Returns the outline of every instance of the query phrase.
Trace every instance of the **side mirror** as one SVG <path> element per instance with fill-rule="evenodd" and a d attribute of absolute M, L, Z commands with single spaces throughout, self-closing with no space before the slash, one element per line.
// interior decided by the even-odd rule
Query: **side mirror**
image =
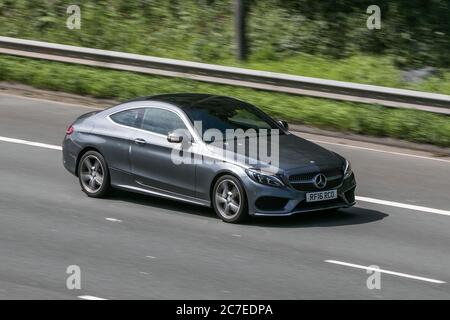
<path fill-rule="evenodd" d="M 175 143 L 181 143 L 183 140 L 183 136 L 173 132 L 170 132 L 167 136 L 167 138 L 168 142 Z"/>
<path fill-rule="evenodd" d="M 289 128 L 289 126 L 287 122 L 283 120 L 280 120 L 276 122 L 285 129 L 288 130 Z"/>

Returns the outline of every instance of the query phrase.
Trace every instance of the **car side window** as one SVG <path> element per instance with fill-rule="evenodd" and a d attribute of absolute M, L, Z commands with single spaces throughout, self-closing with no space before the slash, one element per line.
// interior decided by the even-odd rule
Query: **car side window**
<path fill-rule="evenodd" d="M 144 114 L 144 109 L 140 108 L 136 109 L 132 109 L 119 112 L 109 116 L 115 122 L 119 124 L 131 127 L 138 128 L 139 128 L 140 124 L 140 120 L 142 117 L 143 112 Z"/>
<path fill-rule="evenodd" d="M 177 129 L 187 129 L 184 123 L 180 117 L 176 114 L 174 112 L 158 108 L 146 108 L 144 114 L 141 128 L 148 131 L 164 135 L 168 135 L 168 133 Z"/>

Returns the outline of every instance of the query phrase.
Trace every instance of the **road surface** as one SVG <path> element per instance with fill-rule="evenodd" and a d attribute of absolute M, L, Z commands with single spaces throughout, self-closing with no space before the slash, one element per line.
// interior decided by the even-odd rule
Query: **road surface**
<path fill-rule="evenodd" d="M 106 299 L 450 299 L 450 159 L 435 157 L 427 153 L 309 135 L 303 135 L 348 158 L 352 163 L 358 182 L 356 207 L 335 212 L 302 214 L 286 218 L 258 218 L 241 225 L 224 224 L 209 209 L 125 192 L 118 192 L 109 199 L 91 199 L 82 194 L 77 180 L 63 168 L 59 148 L 66 128 L 77 116 L 93 109 L 79 106 L 2 94 L 0 98 L 0 299 L 76 299 L 94 297 Z M 66 288 L 67 268 L 73 264 L 81 269 L 81 290 Z M 368 266 L 380 267 L 380 289 L 367 289 Z"/>

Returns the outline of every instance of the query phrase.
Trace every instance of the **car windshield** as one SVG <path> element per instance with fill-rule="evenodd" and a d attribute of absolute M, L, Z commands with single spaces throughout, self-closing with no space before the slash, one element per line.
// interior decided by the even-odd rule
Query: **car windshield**
<path fill-rule="evenodd" d="M 249 104 L 233 99 L 221 97 L 212 97 L 196 103 L 192 106 L 184 109 L 193 124 L 197 122 L 201 122 L 201 132 L 197 132 L 203 136 L 206 131 L 210 129 L 216 129 L 222 132 L 223 135 L 226 136 L 226 130 L 234 130 L 241 129 L 245 131 L 249 129 L 254 129 L 258 135 L 260 129 L 266 129 L 269 136 L 271 129 L 278 129 L 280 134 L 285 134 L 274 120 L 257 108 Z M 195 130 L 199 131 L 197 125 Z"/>

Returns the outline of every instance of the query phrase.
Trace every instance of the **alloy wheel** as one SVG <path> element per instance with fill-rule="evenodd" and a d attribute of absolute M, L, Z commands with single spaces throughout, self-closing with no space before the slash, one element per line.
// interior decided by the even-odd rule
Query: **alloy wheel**
<path fill-rule="evenodd" d="M 238 187 L 234 181 L 226 179 L 220 182 L 216 189 L 215 199 L 217 208 L 221 215 L 227 218 L 233 218 L 238 214 L 242 204 L 242 197 Z"/>
<path fill-rule="evenodd" d="M 96 193 L 102 188 L 104 181 L 105 176 L 105 172 L 103 166 L 101 162 L 95 155 L 90 155 L 83 159 L 81 167 L 80 176 L 80 180 L 84 189 L 90 193 Z"/>

